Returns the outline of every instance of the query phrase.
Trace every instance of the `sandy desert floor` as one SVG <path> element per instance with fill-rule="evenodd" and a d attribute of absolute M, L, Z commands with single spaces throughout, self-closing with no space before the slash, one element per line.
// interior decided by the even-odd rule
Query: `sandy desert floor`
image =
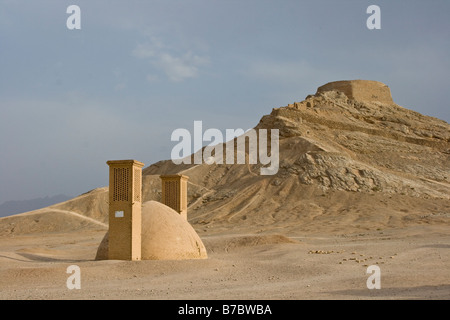
<path fill-rule="evenodd" d="M 0 237 L 0 299 L 240 299 L 244 300 L 263 299 L 450 299 L 450 236 L 447 225 L 423 225 L 397 229 L 372 230 L 361 233 L 333 235 L 297 234 L 238 234 L 222 233 L 212 234 L 200 233 L 210 256 L 205 260 L 167 261 L 94 261 L 96 250 L 104 234 L 104 230 L 93 230 L 68 233 L 51 233 L 43 235 L 4 236 Z M 381 273 L 381 289 L 368 290 L 366 282 L 369 276 L 366 272 L 369 265 L 379 265 Z M 66 272 L 69 265 L 78 265 L 81 271 L 81 289 L 67 289 L 66 282 L 70 275 Z"/>

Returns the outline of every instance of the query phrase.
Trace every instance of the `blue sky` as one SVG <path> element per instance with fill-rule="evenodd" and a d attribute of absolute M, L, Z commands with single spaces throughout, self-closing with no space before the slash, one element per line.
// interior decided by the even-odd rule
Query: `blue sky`
<path fill-rule="evenodd" d="M 446 0 L 419 1 L 309 0 L 242 0 L 124 1 L 0 0 L 0 202 L 63 194 L 75 196 L 91 189 L 108 185 L 107 159 L 136 159 L 149 165 L 157 161 L 170 158 L 170 153 L 176 142 L 170 141 L 171 133 L 178 128 L 193 130 L 193 120 L 202 120 L 204 129 L 253 128 L 273 108 L 300 101 L 327 82 L 348 79 L 366 79 L 380 81 L 390 86 L 395 103 L 421 113 L 449 121 L 450 113 L 448 104 L 450 41 L 450 2 Z M 366 27 L 367 7 L 373 4 L 381 7 L 381 30 L 370 30 Z M 81 8 L 81 30 L 68 30 L 66 8 L 73 3 Z"/>

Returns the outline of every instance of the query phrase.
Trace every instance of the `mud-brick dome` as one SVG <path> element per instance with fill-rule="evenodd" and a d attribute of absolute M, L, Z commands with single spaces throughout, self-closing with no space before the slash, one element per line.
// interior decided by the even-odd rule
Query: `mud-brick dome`
<path fill-rule="evenodd" d="M 196 259 L 207 259 L 207 254 L 206 249 L 202 241 L 191 225 L 175 211 L 169 207 L 157 201 L 148 201 L 143 204 L 142 209 L 141 260 L 173 260 Z M 96 260 L 103 260 L 108 259 L 108 232 L 99 247 L 97 253 Z"/>

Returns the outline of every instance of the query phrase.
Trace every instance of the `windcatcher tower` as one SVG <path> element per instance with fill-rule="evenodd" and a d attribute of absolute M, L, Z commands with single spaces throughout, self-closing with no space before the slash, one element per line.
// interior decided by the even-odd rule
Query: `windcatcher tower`
<path fill-rule="evenodd" d="M 108 258 L 112 260 L 141 260 L 141 225 L 142 187 L 142 168 L 144 164 L 135 160 L 114 160 L 106 162 L 109 166 L 109 241 Z"/>
<path fill-rule="evenodd" d="M 188 176 L 177 174 L 179 175 L 161 175 L 160 177 L 162 181 L 162 198 L 161 202 L 167 206 L 171 208 L 177 212 L 187 221 L 187 181 L 189 178 Z"/>

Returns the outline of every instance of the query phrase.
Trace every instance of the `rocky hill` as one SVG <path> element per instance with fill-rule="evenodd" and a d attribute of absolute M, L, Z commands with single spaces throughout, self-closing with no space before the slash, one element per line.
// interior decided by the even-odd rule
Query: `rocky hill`
<path fill-rule="evenodd" d="M 314 95 L 309 95 L 305 100 L 274 109 L 257 124 L 256 129 L 279 129 L 280 138 L 279 149 L 280 166 L 277 175 L 265 176 L 259 174 L 260 164 L 210 164 L 175 165 L 171 160 L 161 161 L 143 169 L 143 200 L 161 200 L 160 174 L 182 173 L 189 176 L 188 191 L 188 219 L 199 233 L 238 232 L 241 227 L 256 232 L 282 231 L 289 234 L 331 232 L 341 234 L 387 228 L 400 228 L 406 225 L 437 224 L 449 224 L 450 210 L 450 125 L 444 121 L 406 109 L 394 103 L 388 86 L 374 81 L 357 80 L 333 82 L 320 87 Z M 71 219 L 74 229 L 87 228 L 107 228 L 107 186 L 87 193 L 81 196 L 45 209 L 16 216 L 0 219 L 0 234 L 40 232 L 36 222 L 41 217 L 66 214 Z M 52 228 L 42 224 L 42 229 L 48 231 L 70 230 L 71 226 L 54 224 Z"/>

